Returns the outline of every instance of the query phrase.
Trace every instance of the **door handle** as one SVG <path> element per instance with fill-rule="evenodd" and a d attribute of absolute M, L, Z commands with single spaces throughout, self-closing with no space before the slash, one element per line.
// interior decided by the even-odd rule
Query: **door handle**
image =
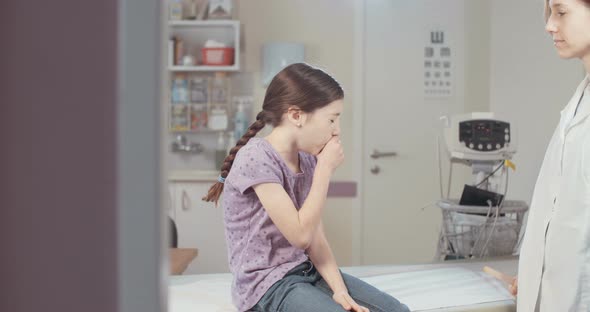
<path fill-rule="evenodd" d="M 171 188 L 169 188 L 168 197 L 168 204 L 169 202 L 168 212 L 172 214 L 172 218 L 175 219 L 176 217 L 176 209 L 174 205 L 175 204 L 174 199 L 174 190 Z"/>
<path fill-rule="evenodd" d="M 379 152 L 379 151 L 375 149 L 370 155 L 371 158 L 376 159 L 384 157 L 393 157 L 397 156 L 397 152 Z"/>
<path fill-rule="evenodd" d="M 191 204 L 190 199 L 188 195 L 185 190 L 182 191 L 181 200 L 182 210 L 186 211 L 190 209 Z"/>

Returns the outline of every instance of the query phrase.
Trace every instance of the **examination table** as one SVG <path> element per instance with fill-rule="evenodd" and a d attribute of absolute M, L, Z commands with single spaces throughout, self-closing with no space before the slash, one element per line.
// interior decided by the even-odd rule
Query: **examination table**
<path fill-rule="evenodd" d="M 395 297 L 409 306 L 412 311 L 451 312 L 503 312 L 516 311 L 515 300 L 506 289 L 506 285 L 482 272 L 482 268 L 486 265 L 510 275 L 515 275 L 518 261 L 516 257 L 499 258 L 479 260 L 455 260 L 429 264 L 415 265 L 387 265 L 342 267 L 341 271 L 360 278 Z M 229 312 L 237 311 L 231 302 L 231 273 L 211 274 L 171 276 L 169 282 L 169 312 L 192 312 L 196 311 Z"/>

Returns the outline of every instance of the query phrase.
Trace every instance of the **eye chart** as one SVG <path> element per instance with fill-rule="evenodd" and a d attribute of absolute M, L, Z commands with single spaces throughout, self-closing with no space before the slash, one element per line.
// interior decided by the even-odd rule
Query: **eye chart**
<path fill-rule="evenodd" d="M 424 49 L 424 93 L 425 97 L 430 98 L 451 97 L 453 86 L 452 57 L 451 47 L 446 44 L 444 31 L 431 31 L 430 34 L 429 42 Z"/>

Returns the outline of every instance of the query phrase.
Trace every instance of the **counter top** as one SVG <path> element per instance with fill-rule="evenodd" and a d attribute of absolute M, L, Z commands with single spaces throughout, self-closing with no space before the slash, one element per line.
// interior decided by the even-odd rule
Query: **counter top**
<path fill-rule="evenodd" d="M 168 177 L 168 181 L 173 182 L 213 182 L 217 181 L 219 175 L 219 171 L 205 170 L 175 170 L 169 172 Z"/>

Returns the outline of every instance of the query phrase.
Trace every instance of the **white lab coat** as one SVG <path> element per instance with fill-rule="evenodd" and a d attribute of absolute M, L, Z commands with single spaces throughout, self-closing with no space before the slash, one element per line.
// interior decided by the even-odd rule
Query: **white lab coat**
<path fill-rule="evenodd" d="M 581 311 L 590 311 L 590 117 L 590 95 L 589 76 L 586 76 L 569 103 L 562 112 L 559 124 L 550 142 L 536 183 L 520 254 L 518 278 L 517 312 L 533 312 L 539 298 L 539 311 L 544 312 Z M 575 117 L 574 113 L 584 89 L 586 90 Z"/>

